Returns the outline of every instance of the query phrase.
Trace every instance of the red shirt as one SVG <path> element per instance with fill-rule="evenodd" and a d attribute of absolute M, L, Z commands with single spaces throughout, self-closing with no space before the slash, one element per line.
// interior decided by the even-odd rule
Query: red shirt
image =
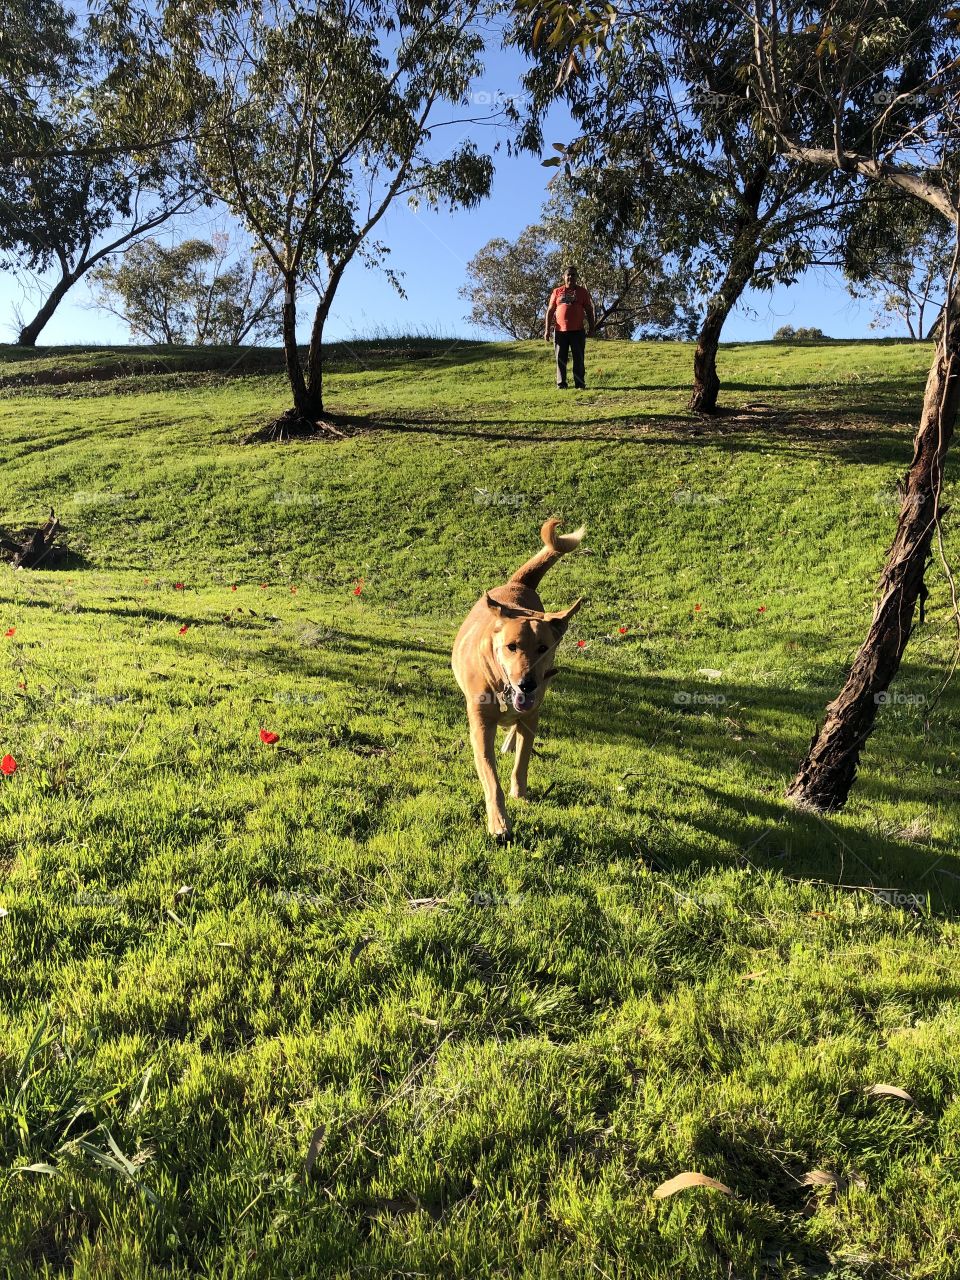
<path fill-rule="evenodd" d="M 556 308 L 555 317 L 555 328 L 560 331 L 569 331 L 584 330 L 585 309 L 590 303 L 590 296 L 587 290 L 580 286 L 560 286 L 553 291 L 549 305 Z"/>

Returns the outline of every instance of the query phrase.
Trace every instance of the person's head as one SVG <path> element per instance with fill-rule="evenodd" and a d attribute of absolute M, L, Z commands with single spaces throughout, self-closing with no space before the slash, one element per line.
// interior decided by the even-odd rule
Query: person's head
<path fill-rule="evenodd" d="M 564 284 L 570 287 L 575 286 L 579 283 L 579 278 L 577 269 L 574 265 L 569 265 L 565 268 L 564 275 Z"/>

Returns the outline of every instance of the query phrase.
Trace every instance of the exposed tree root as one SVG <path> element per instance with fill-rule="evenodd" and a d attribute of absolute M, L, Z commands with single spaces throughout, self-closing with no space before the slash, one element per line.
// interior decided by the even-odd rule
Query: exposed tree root
<path fill-rule="evenodd" d="M 297 440 L 325 439 L 329 440 L 344 439 L 351 434 L 347 420 L 339 418 L 335 415 L 327 415 L 316 419 L 303 415 L 295 409 L 291 408 L 272 421 L 257 429 L 245 438 L 245 443 L 281 443 Z"/>

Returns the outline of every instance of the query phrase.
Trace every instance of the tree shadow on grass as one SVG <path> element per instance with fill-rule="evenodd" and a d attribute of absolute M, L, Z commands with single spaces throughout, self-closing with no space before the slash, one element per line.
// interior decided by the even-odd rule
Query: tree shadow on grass
<path fill-rule="evenodd" d="M 619 448 L 686 444 L 693 441 L 732 453 L 769 453 L 775 450 L 789 451 L 791 455 L 840 460 L 858 463 L 909 465 L 912 429 L 891 426 L 903 417 L 890 413 L 888 425 L 881 425 L 878 415 L 871 412 L 866 422 L 862 411 L 844 409 L 815 415 L 778 411 L 766 418 L 737 411 L 709 421 L 682 412 L 674 415 L 659 413 L 648 418 L 602 417 L 573 422 L 568 418 L 539 418 L 537 428 L 532 430 L 528 419 L 450 417 L 430 418 L 413 415 L 352 415 L 358 433 L 368 434 L 379 431 L 464 439 L 542 444 L 580 444 L 594 439 Z"/>

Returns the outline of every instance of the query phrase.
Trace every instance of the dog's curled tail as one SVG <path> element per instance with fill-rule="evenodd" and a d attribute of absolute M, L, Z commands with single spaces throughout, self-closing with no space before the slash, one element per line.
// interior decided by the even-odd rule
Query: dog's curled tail
<path fill-rule="evenodd" d="M 585 526 L 569 534 L 561 535 L 556 532 L 560 524 L 559 519 L 552 517 L 545 521 L 541 529 L 541 537 L 544 544 L 540 551 L 513 573 L 509 581 L 532 588 L 536 588 L 544 575 L 562 556 L 573 551 L 580 545 L 585 533 Z"/>

